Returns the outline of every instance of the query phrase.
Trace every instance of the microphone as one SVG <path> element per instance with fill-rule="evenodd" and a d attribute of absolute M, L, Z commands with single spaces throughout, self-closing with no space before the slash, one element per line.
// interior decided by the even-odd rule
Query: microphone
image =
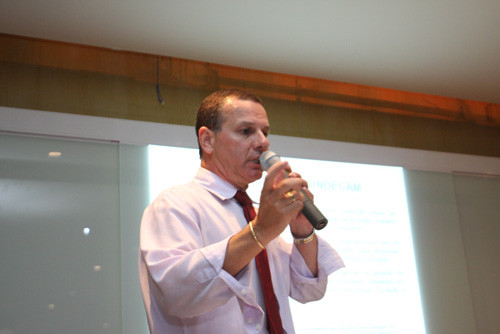
<path fill-rule="evenodd" d="M 303 204 L 302 212 L 304 215 L 315 229 L 319 230 L 323 228 L 327 225 L 328 221 L 315 205 L 305 192 L 302 190 L 300 190 L 305 197 Z M 264 151 L 259 158 L 262 168 L 266 171 L 273 165 L 281 160 L 279 155 L 271 151 Z"/>

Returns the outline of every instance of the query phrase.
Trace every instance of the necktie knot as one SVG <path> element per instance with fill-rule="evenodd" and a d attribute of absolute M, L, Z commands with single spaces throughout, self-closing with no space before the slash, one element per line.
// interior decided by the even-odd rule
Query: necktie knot
<path fill-rule="evenodd" d="M 239 190 L 238 190 L 234 196 L 234 198 L 238 201 L 241 206 L 246 206 L 250 204 L 251 206 L 252 202 L 248 195 L 245 191 Z"/>

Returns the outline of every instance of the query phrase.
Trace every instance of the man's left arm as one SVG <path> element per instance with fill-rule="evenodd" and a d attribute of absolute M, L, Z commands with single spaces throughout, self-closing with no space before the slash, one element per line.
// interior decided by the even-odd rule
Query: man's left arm
<path fill-rule="evenodd" d="M 314 232 L 314 228 L 303 214 L 299 213 L 295 220 L 290 223 L 290 228 L 292 235 L 294 238 L 294 243 L 314 277 L 318 277 L 318 239 Z M 313 199 L 314 197 L 307 187 L 304 187 L 303 190 L 309 198 Z M 294 177 L 301 178 L 300 174 L 292 172 L 288 176 L 294 178 Z"/>
<path fill-rule="evenodd" d="M 313 276 L 316 277 L 318 276 L 318 237 L 314 234 L 312 240 L 306 243 L 295 243 L 296 248 L 300 253 L 305 262 Z M 294 241 L 298 239 L 299 240 L 307 238 L 308 237 L 299 237 L 294 234 Z"/>
<path fill-rule="evenodd" d="M 290 259 L 290 297 L 302 303 L 318 300 L 324 296 L 328 280 L 328 275 L 344 267 L 344 263 L 339 255 L 326 241 L 315 235 L 314 240 L 307 244 L 303 245 L 299 245 L 295 244 L 292 248 Z M 314 258 L 311 253 L 316 254 Z M 315 243 L 317 247 L 313 247 Z M 300 247 L 308 245 L 308 247 Z M 316 268 L 316 272 L 312 271 Z"/>
<path fill-rule="evenodd" d="M 290 229 L 294 238 L 294 246 L 292 250 L 290 267 L 292 282 L 292 292 L 291 297 L 299 301 L 304 302 L 320 299 L 326 291 L 327 276 L 337 270 L 344 267 L 344 263 L 336 251 L 325 241 L 319 239 L 312 226 L 304 215 L 300 213 L 295 220 L 290 223 Z M 313 200 L 312 194 L 306 187 L 302 190 Z M 289 177 L 300 177 L 300 175 L 292 172 Z"/>

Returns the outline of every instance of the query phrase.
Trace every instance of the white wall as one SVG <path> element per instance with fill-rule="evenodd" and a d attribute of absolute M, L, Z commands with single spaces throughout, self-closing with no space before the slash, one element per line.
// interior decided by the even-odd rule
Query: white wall
<path fill-rule="evenodd" d="M 418 269 L 428 333 L 485 333 L 500 332 L 500 325 L 496 315 L 500 313 L 500 296 L 495 292 L 495 284 L 500 280 L 498 255 L 500 255 L 494 236 L 500 235 L 498 180 L 500 173 L 500 159 L 485 157 L 316 140 L 271 136 L 272 149 L 284 156 L 326 159 L 330 160 L 406 167 L 406 178 L 410 185 L 408 192 Z M 88 141 L 119 142 L 120 187 L 123 191 L 120 195 L 121 283 L 122 333 L 136 333 L 144 324 L 144 316 L 138 290 L 136 272 L 138 237 L 138 221 L 145 203 L 142 196 L 146 191 L 141 184 L 146 167 L 133 161 L 144 158 L 145 151 L 141 145 L 152 144 L 191 147 L 196 147 L 194 129 L 190 127 L 47 112 L 0 107 L 0 131 L 7 133 L 17 133 L 53 136 L 63 139 L 80 139 Z"/>

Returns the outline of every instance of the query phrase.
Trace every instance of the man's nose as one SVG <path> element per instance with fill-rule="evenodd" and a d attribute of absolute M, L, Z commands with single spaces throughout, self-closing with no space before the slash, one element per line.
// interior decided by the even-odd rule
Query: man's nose
<path fill-rule="evenodd" d="M 263 132 L 259 132 L 257 142 L 257 149 L 261 152 L 267 151 L 269 149 L 270 143 L 269 139 L 268 138 Z"/>

